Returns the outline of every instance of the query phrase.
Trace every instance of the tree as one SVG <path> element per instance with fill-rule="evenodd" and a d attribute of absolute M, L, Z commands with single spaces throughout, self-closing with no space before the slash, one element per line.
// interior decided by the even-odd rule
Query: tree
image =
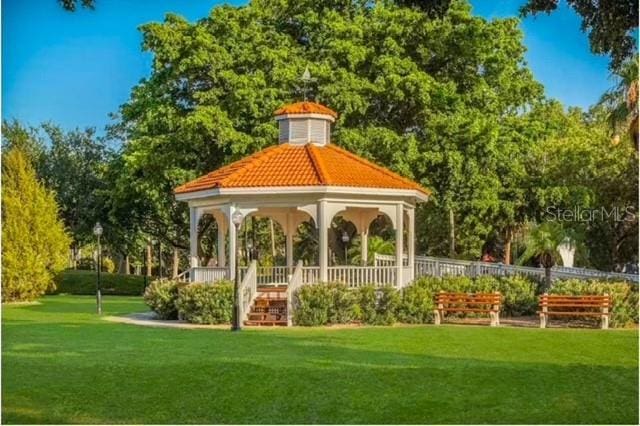
<path fill-rule="evenodd" d="M 391 255 L 395 255 L 395 248 L 394 241 L 390 240 L 386 240 L 379 236 L 369 236 L 367 244 L 367 260 L 364 264 L 368 265 L 373 262 L 375 254 Z M 354 238 L 353 245 L 349 248 L 349 260 L 351 264 L 359 265 L 362 264 L 361 260 L 361 237 Z"/>
<path fill-rule="evenodd" d="M 54 286 L 53 277 L 66 266 L 68 248 L 71 241 L 64 229 L 64 225 L 58 217 L 58 208 L 54 196 L 37 180 L 35 172 L 24 153 L 18 148 L 14 148 L 4 153 L 2 164 L 2 236 L 3 248 L 2 271 L 2 301 L 32 301 Z"/>
<path fill-rule="evenodd" d="M 611 54 L 611 68 L 616 69 L 626 60 L 631 58 L 636 49 L 636 42 L 634 38 L 634 32 L 639 26 L 638 9 L 639 5 L 638 0 L 565 0 L 582 18 L 582 30 L 589 33 L 589 38 L 592 51 L 597 54 Z M 528 0 L 520 9 L 521 15 L 525 16 L 543 12 L 548 14 L 557 9 L 559 0 Z"/>
<path fill-rule="evenodd" d="M 143 47 L 153 54 L 153 74 L 135 87 L 128 102 L 120 108 L 120 121 L 112 128 L 111 135 L 126 141 L 123 150 L 123 172 L 117 185 L 123 205 L 134 206 L 144 232 L 157 236 L 175 247 L 187 249 L 188 219 L 186 205 L 176 202 L 171 191 L 180 184 L 277 141 L 277 128 L 271 113 L 285 103 L 301 99 L 299 79 L 307 65 L 317 81 L 308 95 L 340 112 L 334 141 L 350 150 L 386 166 L 433 189 L 437 212 L 419 233 L 439 227 L 438 218 L 453 216 L 456 236 L 455 246 L 461 256 L 478 256 L 485 237 L 494 230 L 492 224 L 499 209 L 502 173 L 509 173 L 503 152 L 516 153 L 515 140 L 499 138 L 508 122 L 541 98 L 542 89 L 525 65 L 522 34 L 515 19 L 487 21 L 472 15 L 467 1 L 453 1 L 443 16 L 434 18 L 416 7 L 404 7 L 392 2 L 337 1 L 333 2 L 256 0 L 245 7 L 222 6 L 214 8 L 209 16 L 193 24 L 176 15 L 168 15 L 163 23 L 143 25 Z"/>
<path fill-rule="evenodd" d="M 79 3 L 84 8 L 93 10 L 95 6 L 95 0 L 58 0 L 64 10 L 71 12 L 75 12 Z"/>
<path fill-rule="evenodd" d="M 560 257 L 558 250 L 559 245 L 568 240 L 571 243 L 575 245 L 576 241 L 572 234 L 562 227 L 561 223 L 555 222 L 546 222 L 534 228 L 525 239 L 525 250 L 517 262 L 521 264 L 528 260 L 535 257 L 541 266 L 545 268 L 545 285 L 542 291 L 547 290 L 551 287 L 551 268 L 557 264 Z"/>
<path fill-rule="evenodd" d="M 617 80 L 617 85 L 604 94 L 599 102 L 608 112 L 608 117 L 613 134 L 614 140 L 618 140 L 621 135 L 628 134 L 637 152 L 639 148 L 638 97 L 639 78 L 638 73 L 638 56 L 636 55 L 633 59 L 626 61 L 614 74 Z"/>

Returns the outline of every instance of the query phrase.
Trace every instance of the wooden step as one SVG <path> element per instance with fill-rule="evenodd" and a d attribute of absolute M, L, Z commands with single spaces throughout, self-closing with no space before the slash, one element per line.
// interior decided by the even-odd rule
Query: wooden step
<path fill-rule="evenodd" d="M 287 326 L 287 321 L 285 320 L 245 320 L 244 323 L 245 326 Z"/>

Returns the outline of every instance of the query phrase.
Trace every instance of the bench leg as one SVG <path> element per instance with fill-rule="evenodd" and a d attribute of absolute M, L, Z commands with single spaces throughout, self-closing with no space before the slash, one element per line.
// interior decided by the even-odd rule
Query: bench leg
<path fill-rule="evenodd" d="M 540 328 L 546 328 L 547 321 L 547 317 L 545 314 L 541 313 L 540 314 Z"/>
<path fill-rule="evenodd" d="M 602 318 L 601 328 L 604 329 L 608 329 L 609 327 L 609 316 L 607 315 L 603 315 Z"/>
<path fill-rule="evenodd" d="M 495 327 L 493 326 L 497 326 L 496 313 L 494 312 L 490 312 L 490 320 L 491 318 L 490 326 Z"/>
<path fill-rule="evenodd" d="M 499 311 L 497 311 L 495 312 L 496 326 L 500 326 L 500 322 Z"/>
<path fill-rule="evenodd" d="M 434 310 L 434 324 L 436 325 L 440 325 L 441 323 L 441 314 L 439 310 Z"/>

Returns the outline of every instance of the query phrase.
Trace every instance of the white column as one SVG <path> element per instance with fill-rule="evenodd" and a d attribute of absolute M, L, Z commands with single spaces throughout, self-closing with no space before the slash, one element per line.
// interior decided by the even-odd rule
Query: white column
<path fill-rule="evenodd" d="M 218 267 L 224 267 L 226 262 L 225 225 L 222 222 L 223 218 L 217 222 L 217 249 Z"/>
<path fill-rule="evenodd" d="M 287 267 L 291 269 L 293 266 L 293 238 L 294 232 L 293 219 L 291 213 L 287 211 L 286 218 L 285 236 L 286 240 L 286 263 Z"/>
<path fill-rule="evenodd" d="M 361 239 L 361 265 L 365 266 L 367 265 L 368 247 L 368 227 L 361 229 L 360 235 Z"/>
<path fill-rule="evenodd" d="M 408 260 L 410 271 L 410 275 L 409 280 L 412 281 L 415 279 L 415 209 L 412 208 L 407 210 L 408 218 Z"/>
<path fill-rule="evenodd" d="M 321 282 L 326 282 L 328 279 L 328 234 L 329 220 L 327 216 L 327 201 L 321 200 L 318 204 L 318 221 L 319 243 L 319 259 L 320 275 L 319 277 Z"/>
<path fill-rule="evenodd" d="M 198 224 L 200 216 L 197 207 L 190 207 L 190 267 L 198 267 L 199 260 L 198 257 Z"/>
<path fill-rule="evenodd" d="M 400 288 L 403 283 L 403 217 L 403 203 L 396 204 L 396 253 L 397 283 L 397 287 Z"/>
<path fill-rule="evenodd" d="M 229 254 L 228 258 L 229 276 L 229 280 L 234 280 L 236 272 L 236 255 L 237 251 L 236 244 L 236 228 L 234 224 L 230 220 L 235 209 L 233 207 L 229 209 L 229 216 L 228 214 L 229 222 L 228 228 L 229 244 Z"/>

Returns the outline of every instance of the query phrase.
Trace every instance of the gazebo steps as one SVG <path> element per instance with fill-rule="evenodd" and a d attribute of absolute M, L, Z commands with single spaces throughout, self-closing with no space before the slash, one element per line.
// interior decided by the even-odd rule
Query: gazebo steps
<path fill-rule="evenodd" d="M 287 308 L 286 287 L 281 287 L 262 286 L 258 288 L 258 294 L 247 315 L 247 319 L 243 322 L 245 326 L 287 326 Z"/>

